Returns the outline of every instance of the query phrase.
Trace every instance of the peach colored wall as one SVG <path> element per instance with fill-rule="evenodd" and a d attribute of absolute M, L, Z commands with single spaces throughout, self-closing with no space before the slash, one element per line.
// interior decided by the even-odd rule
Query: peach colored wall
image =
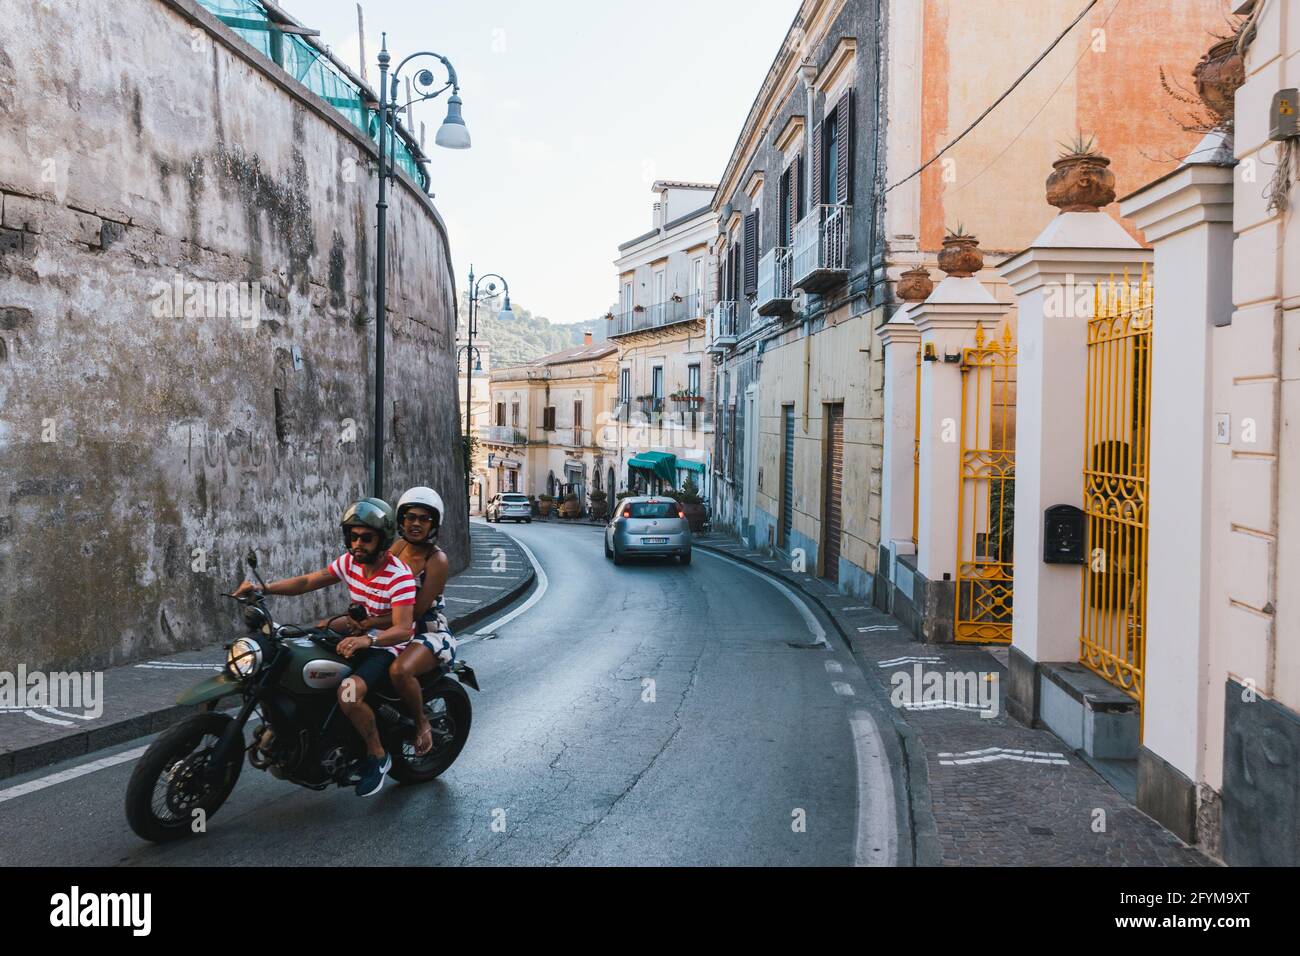
<path fill-rule="evenodd" d="M 1172 169 L 1200 137 L 1183 131 L 1165 111 L 1186 112 L 1160 88 L 1159 66 L 1191 88 L 1191 68 L 1214 41 L 1209 32 L 1226 33 L 1225 0 L 1123 0 L 1102 0 L 1009 97 L 952 150 L 923 174 L 920 233 L 922 249 L 937 250 L 945 228 L 959 224 L 978 235 L 985 250 L 1015 252 L 1027 246 L 1055 212 L 1045 201 L 1045 182 L 1061 143 L 1079 132 L 1096 135 L 1098 147 L 1111 158 L 1120 197 Z M 1044 0 L 1011 4 L 998 0 L 925 0 L 921 120 L 923 157 L 928 159 L 990 105 L 1081 10 L 1085 0 Z M 1104 30 L 1104 50 L 1094 51 L 1094 30 Z"/>

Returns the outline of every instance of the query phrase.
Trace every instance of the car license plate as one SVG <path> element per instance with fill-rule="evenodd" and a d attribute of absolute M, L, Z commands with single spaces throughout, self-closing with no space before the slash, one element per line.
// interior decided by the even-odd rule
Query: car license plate
<path fill-rule="evenodd" d="M 664 537 L 642 537 L 642 544 L 664 544 L 668 543 L 668 538 Z"/>

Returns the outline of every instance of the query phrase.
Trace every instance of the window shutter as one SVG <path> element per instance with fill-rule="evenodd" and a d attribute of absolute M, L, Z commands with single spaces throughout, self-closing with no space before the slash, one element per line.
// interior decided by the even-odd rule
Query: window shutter
<path fill-rule="evenodd" d="M 810 205 L 816 205 L 824 201 L 823 174 L 823 126 L 819 122 L 813 129 L 811 136 L 811 186 Z"/>
<path fill-rule="evenodd" d="M 746 215 L 744 222 L 744 295 L 756 294 L 757 289 L 758 232 L 759 218 L 758 210 Z"/>
<path fill-rule="evenodd" d="M 837 183 L 835 185 L 837 203 L 849 203 L 851 195 L 851 180 L 850 173 L 853 161 L 852 90 L 848 89 L 840 98 L 835 109 L 840 143 Z"/>

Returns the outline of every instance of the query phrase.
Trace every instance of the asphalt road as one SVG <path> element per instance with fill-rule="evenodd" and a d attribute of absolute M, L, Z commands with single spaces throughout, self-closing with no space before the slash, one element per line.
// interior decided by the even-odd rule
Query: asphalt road
<path fill-rule="evenodd" d="M 307 791 L 245 766 L 235 792 L 201 835 L 162 848 L 143 843 L 126 826 L 121 801 L 140 741 L 7 781 L 0 788 L 0 865 L 332 865 L 336 864 L 495 865 L 889 865 L 899 858 L 900 784 L 877 731 L 884 724 L 856 665 L 825 619 L 766 577 L 730 560 L 697 549 L 692 566 L 656 562 L 615 567 L 603 558 L 599 527 L 540 524 L 500 526 L 532 550 L 546 581 L 511 610 L 478 627 L 492 638 L 475 640 L 462 649 L 484 688 L 473 697 L 474 725 L 464 753 L 438 781 L 418 786 L 387 785 L 377 797 L 361 800 L 347 790 Z M 66 772 L 116 756 L 127 759 L 77 776 Z M 53 779 L 54 784 L 15 796 L 12 787 Z M 829 645 L 809 650 L 809 646 L 823 633 Z"/>

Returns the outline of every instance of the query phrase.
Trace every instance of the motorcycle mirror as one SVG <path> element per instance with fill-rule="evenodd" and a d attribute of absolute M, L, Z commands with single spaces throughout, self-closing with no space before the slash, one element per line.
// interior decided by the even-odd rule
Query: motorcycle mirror
<path fill-rule="evenodd" d="M 250 548 L 246 556 L 246 563 L 251 568 L 257 568 L 258 562 L 255 552 Z"/>

